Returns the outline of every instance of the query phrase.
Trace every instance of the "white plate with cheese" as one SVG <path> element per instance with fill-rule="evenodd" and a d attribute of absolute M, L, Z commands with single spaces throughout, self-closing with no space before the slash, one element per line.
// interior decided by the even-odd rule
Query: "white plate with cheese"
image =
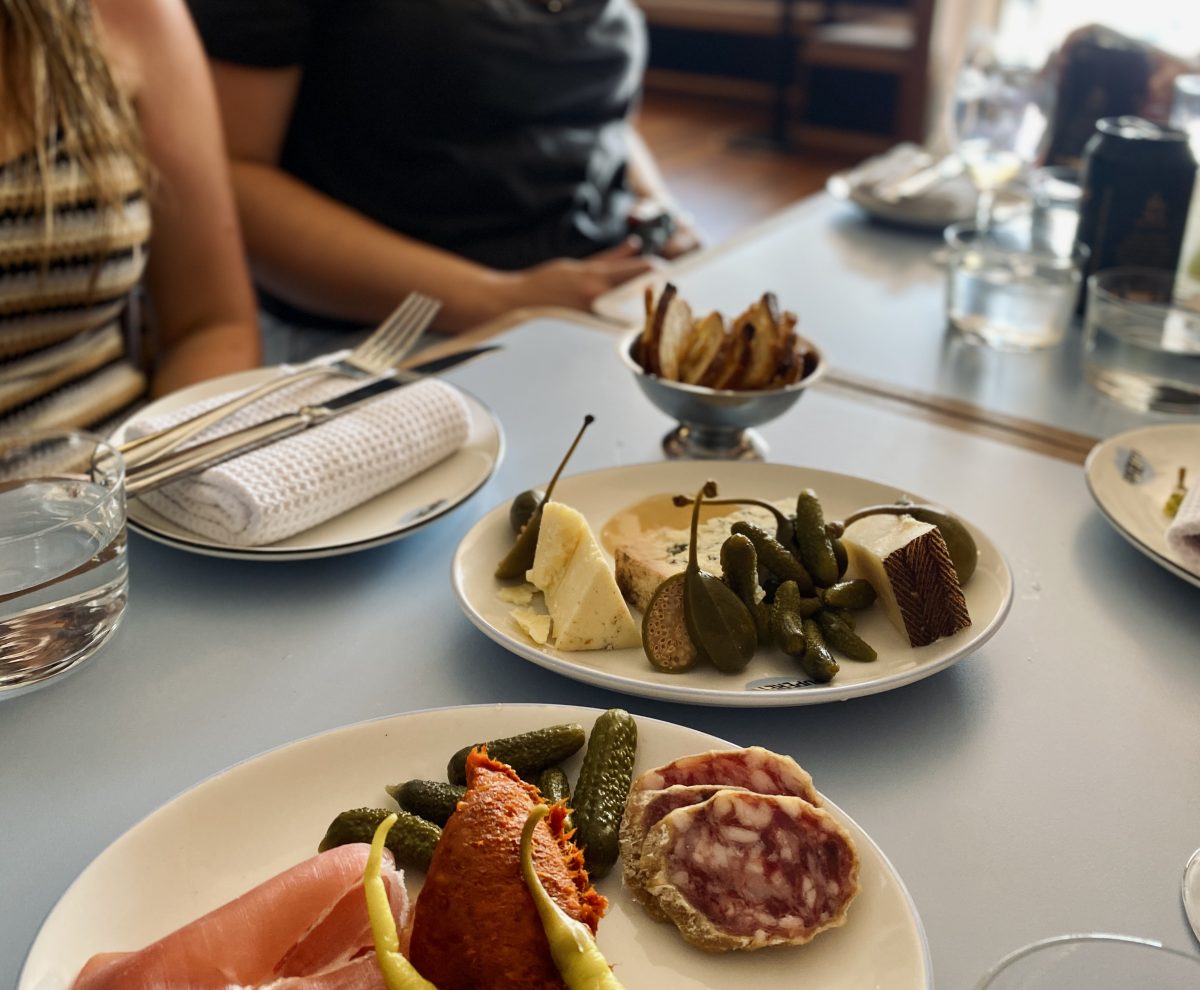
<path fill-rule="evenodd" d="M 570 678 L 628 694 L 683 703 L 753 707 L 793 706 L 838 701 L 890 690 L 930 676 L 978 650 L 999 629 L 1011 606 L 1013 582 L 1006 560 L 992 541 L 976 527 L 967 524 L 979 548 L 977 571 L 963 589 L 972 625 L 926 646 L 915 649 L 891 623 L 879 603 L 859 614 L 857 632 L 878 651 L 878 659 L 868 664 L 837 657 L 841 669 L 829 684 L 812 683 L 792 657 L 762 647 L 740 674 L 725 674 L 703 663 L 684 673 L 665 673 L 651 666 L 640 645 L 622 649 L 565 651 L 536 643 L 513 617 L 514 609 L 540 607 L 538 599 L 525 607 L 500 596 L 515 583 L 495 580 L 495 567 L 514 542 L 507 501 L 483 517 L 461 541 L 452 563 L 452 585 L 463 612 L 481 631 L 510 652 Z M 716 480 L 722 497 L 752 497 L 766 500 L 793 499 L 805 487 L 818 494 L 827 520 L 841 519 L 863 506 L 892 502 L 904 494 L 919 502 L 933 500 L 873 481 L 819 470 L 776 464 L 680 461 L 620 467 L 560 478 L 553 499 L 579 510 L 602 545 L 598 552 L 611 574 L 614 545 L 624 539 L 619 517 L 656 496 L 696 492 L 708 477 Z M 611 593 L 600 575 L 572 575 L 573 593 L 602 604 Z M 641 613 L 633 611 L 634 624 L 640 629 Z M 585 566 L 599 570 L 593 559 Z M 575 629 L 577 637 L 591 630 Z"/>

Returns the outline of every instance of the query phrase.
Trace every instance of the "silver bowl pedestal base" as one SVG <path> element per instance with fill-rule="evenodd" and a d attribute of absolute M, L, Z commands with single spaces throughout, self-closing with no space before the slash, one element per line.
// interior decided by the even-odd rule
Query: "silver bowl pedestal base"
<path fill-rule="evenodd" d="M 681 423 L 663 437 L 662 446 L 668 459 L 765 461 L 769 450 L 768 445 L 756 431 L 749 429 L 713 430 Z"/>

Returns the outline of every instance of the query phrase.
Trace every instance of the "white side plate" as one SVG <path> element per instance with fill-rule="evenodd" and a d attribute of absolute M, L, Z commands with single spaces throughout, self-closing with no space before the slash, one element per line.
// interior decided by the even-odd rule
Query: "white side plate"
<path fill-rule="evenodd" d="M 246 560 L 296 560 L 339 555 L 359 551 L 397 540 L 438 519 L 470 498 L 493 474 L 503 455 L 503 433 L 491 410 L 469 393 L 461 392 L 470 410 L 470 430 L 465 444 L 455 454 L 408 481 L 324 523 L 273 544 L 259 547 L 235 547 L 213 541 L 167 520 L 135 498 L 128 502 L 128 520 L 130 529 L 160 543 L 203 555 Z M 174 410 L 213 395 L 253 386 L 276 373 L 274 369 L 257 369 L 193 385 L 163 398 L 137 412 L 138 419 Z M 114 442 L 121 443 L 127 423 L 113 432 Z"/>
<path fill-rule="evenodd" d="M 1176 484 L 1179 467 L 1186 467 L 1188 487 L 1200 484 L 1200 424 L 1181 423 L 1142 427 L 1123 432 L 1100 442 L 1091 450 L 1085 464 L 1085 476 L 1090 494 L 1109 523 L 1134 547 L 1164 568 L 1191 583 L 1200 586 L 1200 575 L 1188 569 L 1168 548 L 1165 533 L 1171 521 L 1162 510 Z"/>

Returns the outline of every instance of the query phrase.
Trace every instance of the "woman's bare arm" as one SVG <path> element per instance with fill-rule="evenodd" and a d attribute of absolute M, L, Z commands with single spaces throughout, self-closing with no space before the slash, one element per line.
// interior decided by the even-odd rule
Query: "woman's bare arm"
<path fill-rule="evenodd" d="M 198 380 L 255 366 L 261 361 L 256 307 L 247 271 L 229 179 L 217 108 L 202 49 L 182 0 L 95 0 L 102 40 L 121 84 L 129 87 L 143 133 L 147 154 L 155 174 L 150 199 L 154 226 L 146 279 L 160 348 L 152 387 L 158 395 Z"/>
<path fill-rule="evenodd" d="M 376 322 L 388 314 L 408 291 L 418 290 L 444 301 L 437 328 L 450 332 L 464 330 L 510 310 L 527 305 L 558 305 L 587 309 L 595 297 L 649 267 L 632 246 L 622 246 L 581 261 L 560 259 L 515 274 L 496 271 L 393 231 L 285 173 L 279 166 L 281 149 L 302 76 L 302 68 L 251 68 L 218 61 L 212 64 L 230 153 L 235 191 L 255 275 L 263 286 L 302 308 L 366 323 Z"/>

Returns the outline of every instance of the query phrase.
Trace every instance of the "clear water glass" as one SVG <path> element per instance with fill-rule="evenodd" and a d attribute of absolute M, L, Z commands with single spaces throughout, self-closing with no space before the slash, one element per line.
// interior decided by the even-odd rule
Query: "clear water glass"
<path fill-rule="evenodd" d="M 1087 381 L 1106 395 L 1135 410 L 1200 414 L 1200 310 L 1180 303 L 1174 295 L 1176 280 L 1172 272 L 1150 269 L 1129 268 L 1100 271 L 1089 278 L 1084 327 L 1084 374 Z"/>
<path fill-rule="evenodd" d="M 126 525 L 123 461 L 118 451 L 102 438 L 78 431 L 0 434 L 0 698 L 25 693 L 67 673 L 95 654 L 117 628 L 127 601 Z"/>
<path fill-rule="evenodd" d="M 1035 242 L 1032 216 L 1026 215 L 981 230 L 975 223 L 954 224 L 945 230 L 947 265 L 947 318 L 951 326 L 970 341 L 1002 350 L 1031 351 L 1060 345 L 1072 320 L 1080 285 L 1085 248 L 1071 245 L 1062 250 L 1056 245 Z"/>
<path fill-rule="evenodd" d="M 1035 159 L 1047 126 L 1047 81 L 1031 66 L 1003 63 L 986 44 L 973 51 L 960 71 L 953 96 L 953 130 L 955 149 L 979 195 L 976 223 L 981 229 L 989 225 L 996 192 L 1013 180 Z"/>
<path fill-rule="evenodd" d="M 1035 246 L 1051 248 L 1064 256 L 1072 250 L 1078 228 L 1083 191 L 1080 169 L 1068 166 L 1052 166 L 1035 169 L 1030 179 L 1032 235 Z"/>
<path fill-rule="evenodd" d="M 1043 940 L 1020 949 L 1001 960 L 976 985 L 975 990 L 1133 990 L 1193 990 L 1200 985 L 1200 957 L 1167 948 L 1152 940 L 1109 934 L 1071 934 Z"/>

